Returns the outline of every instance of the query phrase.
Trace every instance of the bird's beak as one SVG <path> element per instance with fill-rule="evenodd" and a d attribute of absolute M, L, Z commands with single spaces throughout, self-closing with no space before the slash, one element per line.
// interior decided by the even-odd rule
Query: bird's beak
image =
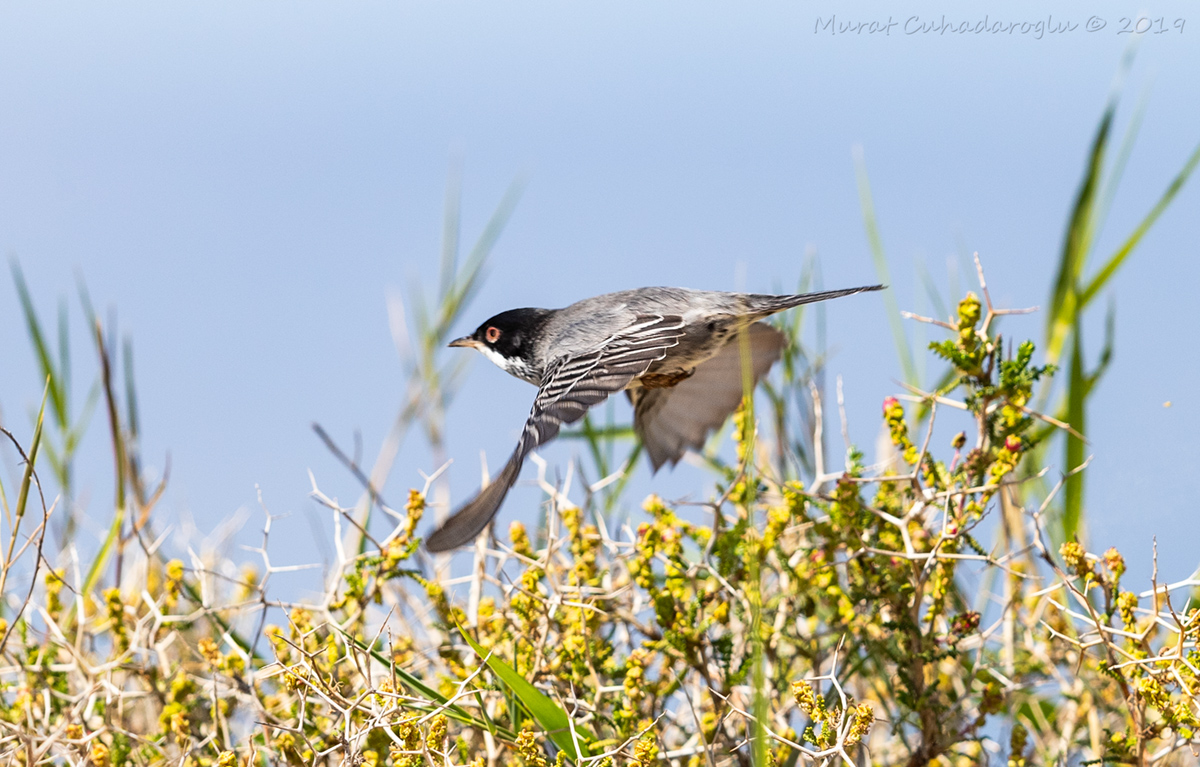
<path fill-rule="evenodd" d="M 449 342 L 448 347 L 472 347 L 477 346 L 477 341 L 468 335 Z"/>

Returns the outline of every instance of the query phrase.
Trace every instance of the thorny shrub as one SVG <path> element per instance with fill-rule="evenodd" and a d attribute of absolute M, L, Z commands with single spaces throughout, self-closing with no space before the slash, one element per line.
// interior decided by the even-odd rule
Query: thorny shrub
<path fill-rule="evenodd" d="M 463 578 L 437 577 L 416 536 L 429 489 L 413 490 L 386 537 L 360 536 L 361 552 L 342 553 L 324 599 L 302 605 L 268 598 L 267 518 L 262 553 L 265 570 L 236 574 L 220 563 L 166 559 L 133 498 L 119 584 L 107 590 L 83 581 L 78 564 L 39 553 L 51 503 L 36 530 L 12 536 L 5 568 L 36 542 L 40 583 L 26 599 L 27 582 L 6 587 L 0 689 L 0 758 L 9 764 L 358 765 L 672 765 L 925 764 L 1196 763 L 1200 609 L 1167 586 L 1125 591 L 1123 558 L 1115 549 L 1096 556 L 1074 541 L 1051 548 L 1042 530 L 1054 491 L 1035 504 L 1032 488 L 1046 472 L 1030 462 L 1040 416 L 1029 408 L 1033 384 L 1054 371 L 1036 364 L 1032 342 L 1006 348 L 986 292 L 960 301 L 946 339 L 930 346 L 956 374 L 944 390 L 886 398 L 881 418 L 894 451 L 871 471 L 852 449 L 841 472 L 818 469 L 807 485 L 778 475 L 748 402 L 734 417 L 738 463 L 723 470 L 711 502 L 683 506 L 650 496 L 635 528 L 568 501 L 568 489 L 547 483 L 547 526 L 535 533 L 513 522 L 506 538 L 479 543 Z M 933 440 L 934 424 L 948 412 L 971 426 L 949 439 Z"/>

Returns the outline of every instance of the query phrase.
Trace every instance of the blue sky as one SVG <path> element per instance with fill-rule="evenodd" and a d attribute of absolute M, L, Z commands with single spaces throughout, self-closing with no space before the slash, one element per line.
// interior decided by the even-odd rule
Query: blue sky
<path fill-rule="evenodd" d="M 271 511 L 292 516 L 276 525 L 275 558 L 285 564 L 316 561 L 324 544 L 310 523 L 309 468 L 327 493 L 351 502 L 358 488 L 309 431 L 317 420 L 346 446 L 357 429 L 372 456 L 401 402 L 402 369 L 388 331 L 386 296 L 418 279 L 434 285 L 447 172 L 462 165 L 464 242 L 472 242 L 510 182 L 524 178 L 523 194 L 462 329 L 515 305 L 558 306 L 600 292 L 652 284 L 767 291 L 796 284 L 805 252 L 816 249 L 829 287 L 875 282 L 855 188 L 852 146 L 863 146 L 900 307 L 929 312 L 913 263 L 921 261 L 945 290 L 948 258 L 979 250 L 998 304 L 1043 305 L 1085 152 L 1130 36 L 1119 34 L 1122 16 L 1163 17 L 1166 32 L 1142 37 L 1117 126 L 1123 130 L 1139 98 L 1147 98 L 1143 127 L 1097 251 L 1106 255 L 1145 213 L 1200 139 L 1200 16 L 1184 3 L 1007 4 L 720 2 L 390 2 L 8 3 L 0 11 L 0 249 L 20 260 L 41 311 L 48 317 L 60 296 L 71 298 L 78 406 L 94 373 L 74 294 L 76 272 L 134 341 L 146 460 L 156 468 L 171 454 L 171 483 L 159 519 L 190 515 L 204 531 L 243 508 L 258 527 L 256 484 Z M 1120 544 L 1134 567 L 1148 562 L 1154 532 L 1167 578 L 1190 573 L 1200 524 L 1188 478 L 1197 473 L 1200 364 L 1189 344 L 1194 299 L 1200 182 L 1192 181 L 1112 285 L 1117 309 L 1116 358 L 1094 401 L 1089 512 L 1094 545 Z M 881 300 L 858 296 L 829 306 L 831 373 L 843 375 L 852 437 L 866 447 L 874 443 L 879 405 L 900 376 Z M 480 449 L 497 465 L 510 450 L 534 390 L 478 359 L 472 365 L 447 425 L 453 494 L 459 503 L 477 487 Z M 0 418 L 22 435 L 41 391 L 11 282 L 0 281 Z M 1067 22 L 1080 28 L 1061 34 L 903 34 L 907 20 L 936 21 Z M 95 418 L 79 464 L 88 506 L 106 512 L 111 494 L 104 422 Z M 409 437 L 386 489 L 395 499 L 432 469 L 420 439 Z M 706 474 L 686 465 L 635 485 L 670 497 L 706 487 Z M 834 14 L 842 21 L 897 21 L 889 35 L 829 34 L 816 25 Z M 537 492 L 519 487 L 502 514 L 527 517 Z M 1042 318 L 1011 320 L 1008 333 L 1041 339 Z M 1099 306 L 1084 342 L 1095 359 L 1103 311 Z M 560 445 L 545 455 L 566 460 L 574 448 Z M 1085 32 L 1090 16 L 1106 20 L 1104 30 Z M 15 470 L 11 451 L 4 453 L 6 483 Z"/>

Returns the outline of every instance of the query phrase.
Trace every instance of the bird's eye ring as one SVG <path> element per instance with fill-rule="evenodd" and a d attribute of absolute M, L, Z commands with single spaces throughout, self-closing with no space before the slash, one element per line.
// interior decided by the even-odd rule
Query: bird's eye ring
<path fill-rule="evenodd" d="M 495 343 L 500 338 L 501 332 L 498 328 L 491 326 L 486 329 L 485 336 L 488 343 Z"/>

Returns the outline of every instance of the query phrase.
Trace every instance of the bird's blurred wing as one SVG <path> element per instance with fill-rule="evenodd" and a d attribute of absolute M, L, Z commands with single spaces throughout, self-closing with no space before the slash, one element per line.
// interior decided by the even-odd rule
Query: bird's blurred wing
<path fill-rule="evenodd" d="M 629 392 L 635 411 L 634 426 L 643 443 L 655 472 L 665 463 L 675 464 L 689 448 L 698 450 L 702 448 L 709 434 L 720 426 L 737 407 L 743 395 L 741 343 L 735 336 L 715 356 L 698 365 L 692 376 L 669 388 L 639 388 Z M 779 357 L 787 339 L 780 331 L 763 323 L 753 323 L 745 331 L 749 349 L 751 370 L 755 385 Z"/>
<path fill-rule="evenodd" d="M 547 369 L 531 412 L 514 452 L 498 476 L 475 498 L 463 506 L 425 540 L 426 549 L 432 552 L 446 551 L 468 543 L 485 527 L 498 510 L 508 490 L 516 480 L 524 460 L 529 452 L 557 435 L 562 424 L 570 424 L 581 418 L 589 408 L 628 385 L 634 378 L 641 375 L 655 362 L 664 358 L 668 349 L 678 344 L 684 333 L 682 317 L 673 315 L 636 316 L 634 323 L 608 339 L 597 350 L 558 358 Z"/>

